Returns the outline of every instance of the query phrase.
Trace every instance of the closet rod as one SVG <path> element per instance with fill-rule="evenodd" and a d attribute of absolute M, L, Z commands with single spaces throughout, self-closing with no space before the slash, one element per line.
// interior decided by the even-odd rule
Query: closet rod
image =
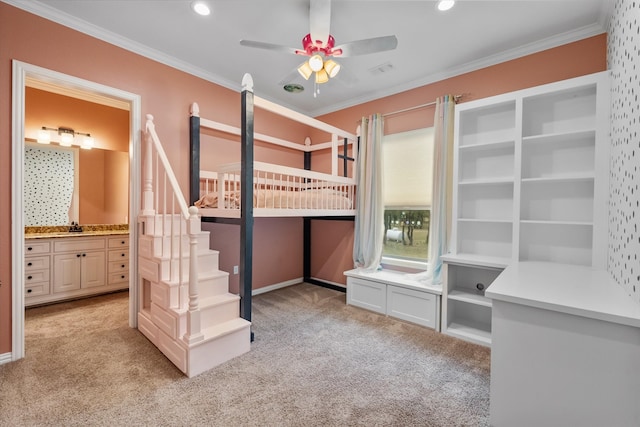
<path fill-rule="evenodd" d="M 395 115 L 414 110 L 427 107 L 430 106 L 434 105 L 437 103 L 435 101 L 427 103 L 407 108 L 400 110 L 387 113 L 383 114 L 382 117 L 386 117 L 388 116 Z M 459 95 L 453 95 L 454 101 L 456 104 L 460 98 L 461 99 L 464 96 L 461 94 Z"/>

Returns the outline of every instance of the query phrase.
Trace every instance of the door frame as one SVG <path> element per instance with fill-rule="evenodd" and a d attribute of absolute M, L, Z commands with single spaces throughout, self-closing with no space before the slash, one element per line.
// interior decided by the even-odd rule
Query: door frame
<path fill-rule="evenodd" d="M 24 189 L 25 107 L 25 89 L 27 77 L 73 90 L 121 101 L 129 104 L 130 127 L 129 132 L 129 162 L 130 174 L 129 197 L 129 251 L 130 255 L 129 272 L 129 326 L 133 328 L 137 327 L 137 315 L 139 304 L 137 264 L 138 228 L 137 220 L 140 205 L 141 111 L 141 99 L 139 95 L 16 60 L 12 60 L 12 213 L 12 340 L 11 361 L 23 358 L 25 354 L 24 275 Z"/>

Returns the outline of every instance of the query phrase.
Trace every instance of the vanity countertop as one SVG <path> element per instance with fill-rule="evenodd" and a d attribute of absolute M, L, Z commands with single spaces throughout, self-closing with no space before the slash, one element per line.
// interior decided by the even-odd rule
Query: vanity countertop
<path fill-rule="evenodd" d="M 25 240 L 32 239 L 57 238 L 76 237 L 101 236 L 114 235 L 122 235 L 129 234 L 128 224 L 113 224 L 101 225 L 82 225 L 82 232 L 70 232 L 68 226 L 29 226 L 25 227 L 25 232 L 24 236 Z"/>

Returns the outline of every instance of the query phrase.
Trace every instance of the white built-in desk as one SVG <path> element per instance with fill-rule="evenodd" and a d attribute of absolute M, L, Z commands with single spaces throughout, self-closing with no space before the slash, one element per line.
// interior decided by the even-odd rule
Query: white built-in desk
<path fill-rule="evenodd" d="M 633 301 L 609 276 L 608 272 L 580 266 L 538 262 L 520 262 L 507 267 L 487 289 L 485 295 L 492 299 L 492 336 L 490 420 L 492 426 L 640 426 L 640 305 Z"/>
<path fill-rule="evenodd" d="M 442 291 L 442 286 L 428 285 L 413 279 L 405 273 L 390 270 L 370 271 L 355 269 L 344 272 L 347 277 L 347 304 L 356 306 L 432 328 L 439 332 L 440 328 L 440 302 Z"/>

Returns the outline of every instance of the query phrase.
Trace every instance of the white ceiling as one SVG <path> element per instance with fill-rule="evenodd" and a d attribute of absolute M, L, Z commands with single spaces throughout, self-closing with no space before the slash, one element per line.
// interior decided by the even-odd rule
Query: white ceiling
<path fill-rule="evenodd" d="M 398 47 L 392 51 L 339 59 L 343 67 L 339 75 L 320 87 L 320 95 L 313 97 L 313 83 L 304 80 L 295 70 L 304 58 L 296 55 L 239 46 L 241 38 L 299 48 L 303 37 L 309 32 L 309 0 L 208 0 L 213 12 L 207 17 L 197 16 L 190 8 L 191 0 L 1 0 L 13 5 L 232 89 L 239 91 L 243 73 L 252 73 L 256 95 L 287 106 L 305 114 L 315 116 L 417 87 L 480 68 L 605 32 L 611 8 L 611 0 L 525 0 L 505 1 L 461 0 L 448 12 L 436 11 L 434 0 L 332 0 L 331 31 L 337 45 L 366 38 L 390 35 L 397 35 Z M 284 92 L 283 83 L 301 83 L 306 90 L 296 94 Z M 381 73 L 371 72 L 387 64 L 391 69 Z"/>

